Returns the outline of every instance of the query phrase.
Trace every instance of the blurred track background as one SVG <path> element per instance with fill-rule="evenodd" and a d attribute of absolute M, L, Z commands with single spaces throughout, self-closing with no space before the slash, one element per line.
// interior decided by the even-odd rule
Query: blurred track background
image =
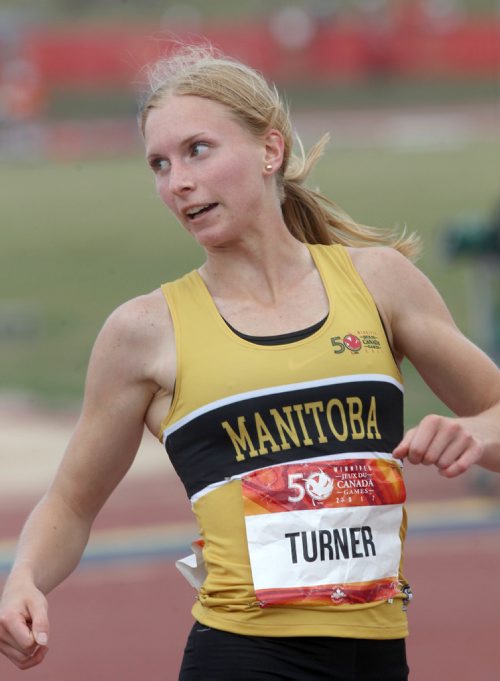
<path fill-rule="evenodd" d="M 38 2 L 0 0 L 0 580 L 5 577 L 24 517 L 47 486 L 76 419 L 90 348 L 103 320 L 118 304 L 200 264 L 201 254 L 157 200 L 135 123 L 144 64 L 171 48 L 172 40 L 211 40 L 223 50 L 252 64 L 274 79 L 289 102 L 296 127 L 308 148 L 323 132 L 331 131 L 331 142 L 311 181 L 360 222 L 384 226 L 405 224 L 423 235 L 426 251 L 419 264 L 440 289 L 461 329 L 497 360 L 500 352 L 499 288 L 500 232 L 500 9 L 496 0 L 395 0 L 209 2 L 50 0 Z M 184 495 L 159 444 L 147 436 L 134 466 L 98 519 L 88 552 L 76 573 L 50 596 L 53 633 L 50 653 L 42 668 L 22 673 L 0 659 L 0 679 L 30 678 L 36 681 L 174 680 L 190 620 L 189 608 L 195 594 L 174 569 L 174 559 L 186 553 L 196 533 Z M 444 481 L 432 470 L 407 467 L 410 530 L 405 569 L 416 595 L 410 608 L 409 654 L 413 680 L 500 681 L 500 654 L 497 641 L 500 624 L 500 477 L 475 471 L 457 481 Z M 406 364 L 407 428 L 428 412 L 448 413 Z"/>

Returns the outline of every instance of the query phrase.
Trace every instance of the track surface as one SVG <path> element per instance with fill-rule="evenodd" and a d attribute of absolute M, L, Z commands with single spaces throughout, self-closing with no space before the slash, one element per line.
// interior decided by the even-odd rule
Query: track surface
<path fill-rule="evenodd" d="M 1 681 L 138 681 L 174 681 L 191 621 L 190 609 L 195 593 L 174 568 L 174 559 L 187 552 L 189 542 L 196 533 L 182 487 L 174 476 L 160 446 L 148 440 L 141 450 L 137 462 L 106 505 L 98 519 L 86 559 L 75 573 L 49 596 L 51 623 L 51 650 L 42 666 L 24 673 L 0 658 Z M 478 477 L 470 476 L 452 482 L 441 479 L 433 469 L 407 467 L 406 476 L 409 495 L 410 535 L 407 542 L 405 568 L 415 595 L 410 607 L 411 634 L 408 643 L 411 681 L 500 681 L 500 579 L 500 501 L 498 479 L 490 480 L 489 496 L 478 496 Z M 7 411 L 0 420 L 0 580 L 12 556 L 12 541 L 17 535 L 26 514 L 41 494 L 51 476 L 74 421 L 73 415 L 62 418 L 36 413 L 26 413 Z"/>

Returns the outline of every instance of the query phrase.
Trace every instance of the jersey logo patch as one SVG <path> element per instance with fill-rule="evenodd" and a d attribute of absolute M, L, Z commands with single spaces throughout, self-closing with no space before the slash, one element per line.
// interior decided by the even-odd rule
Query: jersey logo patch
<path fill-rule="evenodd" d="M 330 337 L 330 341 L 334 349 L 334 354 L 342 354 L 347 350 L 354 354 L 358 354 L 362 349 L 374 351 L 375 350 L 380 350 L 382 347 L 381 343 L 377 336 L 374 332 L 363 331 L 363 332 L 358 331 L 357 334 L 350 332 L 343 336 Z"/>

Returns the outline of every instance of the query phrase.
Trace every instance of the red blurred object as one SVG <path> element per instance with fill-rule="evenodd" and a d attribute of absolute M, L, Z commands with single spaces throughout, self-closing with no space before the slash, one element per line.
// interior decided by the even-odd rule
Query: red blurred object
<path fill-rule="evenodd" d="M 11 122 L 26 122 L 36 119 L 44 113 L 47 101 L 47 94 L 45 84 L 35 64 L 31 61 L 15 58 L 6 61 L 0 72 L 0 115 L 3 120 Z"/>
<path fill-rule="evenodd" d="M 312 41 L 295 51 L 279 44 L 267 23 L 207 25 L 199 37 L 177 31 L 175 38 L 189 42 L 198 40 L 211 42 L 225 52 L 251 64 L 271 78 L 283 82 L 294 80 L 328 82 L 337 80 L 362 78 L 382 68 L 384 72 L 402 75 L 491 76 L 500 74 L 500 20 L 490 17 L 479 19 L 462 19 L 448 26 L 437 26 L 428 21 L 409 21 L 407 16 L 394 16 L 383 31 L 362 22 L 318 22 Z M 55 28 L 40 28 L 29 31 L 22 38 L 21 51 L 24 57 L 35 64 L 44 82 L 49 86 L 97 87 L 127 86 L 141 79 L 142 68 L 171 49 L 170 33 L 151 26 L 130 26 L 96 27 L 67 25 Z"/>

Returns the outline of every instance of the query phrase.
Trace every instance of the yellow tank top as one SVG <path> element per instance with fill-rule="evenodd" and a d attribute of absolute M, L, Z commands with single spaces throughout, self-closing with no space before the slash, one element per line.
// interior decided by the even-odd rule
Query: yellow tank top
<path fill-rule="evenodd" d="M 173 320 L 177 353 L 176 383 L 172 405 L 161 426 L 161 438 L 190 499 L 200 528 L 207 574 L 193 609 L 193 616 L 205 625 L 241 634 L 276 636 L 324 635 L 363 638 L 399 638 L 407 635 L 405 582 L 400 569 L 406 527 L 404 486 L 399 463 L 390 455 L 403 433 L 403 389 L 401 375 L 392 355 L 375 303 L 343 246 L 308 246 L 328 297 L 330 311 L 322 327 L 306 338 L 281 345 L 258 345 L 238 336 L 223 320 L 197 270 L 162 286 Z"/>

